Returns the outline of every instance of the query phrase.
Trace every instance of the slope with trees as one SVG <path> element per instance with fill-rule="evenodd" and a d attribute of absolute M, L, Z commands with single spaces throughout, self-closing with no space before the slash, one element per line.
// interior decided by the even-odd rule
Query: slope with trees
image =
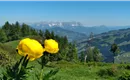
<path fill-rule="evenodd" d="M 99 48 L 104 57 L 104 61 L 107 62 L 113 62 L 113 56 L 114 56 L 112 52 L 110 51 L 111 47 L 111 46 L 113 43 L 117 44 L 120 49 L 120 54 L 116 57 L 115 55 L 115 59 L 117 59 L 117 57 L 118 57 L 122 56 L 122 58 L 124 53 L 124 56 L 126 52 L 128 54 L 130 51 L 129 47 L 130 49 L 130 28 L 126 29 L 115 30 L 111 31 L 96 35 L 94 35 L 94 38 L 92 43 L 90 44 Z M 88 44 L 88 40 L 83 40 L 85 41 L 80 41 L 80 43 L 78 43 L 79 50 L 80 48 L 81 50 L 79 51 L 85 51 L 86 47 L 84 46 Z M 128 58 L 130 58 L 130 56 L 125 57 Z M 121 58 L 120 62 L 123 61 Z M 114 60 L 116 61 L 118 60 Z"/>

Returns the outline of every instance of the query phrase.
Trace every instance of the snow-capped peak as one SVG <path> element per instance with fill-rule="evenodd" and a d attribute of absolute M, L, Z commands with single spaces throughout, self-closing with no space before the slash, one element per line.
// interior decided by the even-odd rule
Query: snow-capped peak
<path fill-rule="evenodd" d="M 73 28 L 77 26 L 81 26 L 81 23 L 79 22 L 40 22 L 36 23 L 34 23 L 30 26 L 38 27 L 41 27 L 41 25 L 43 29 L 44 27 L 47 28 L 51 27 L 55 27 L 68 28 L 68 27 L 71 28 L 72 27 Z"/>

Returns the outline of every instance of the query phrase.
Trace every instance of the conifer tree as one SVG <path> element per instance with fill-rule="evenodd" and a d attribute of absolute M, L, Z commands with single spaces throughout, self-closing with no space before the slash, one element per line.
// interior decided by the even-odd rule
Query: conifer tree
<path fill-rule="evenodd" d="M 7 37 L 5 32 L 1 29 L 0 30 L 0 42 L 6 42 L 7 41 Z"/>
<path fill-rule="evenodd" d="M 116 57 L 120 52 L 120 50 L 117 44 L 113 43 L 111 46 L 111 49 L 110 50 L 113 54 L 113 64 L 114 62 L 115 55 Z"/>

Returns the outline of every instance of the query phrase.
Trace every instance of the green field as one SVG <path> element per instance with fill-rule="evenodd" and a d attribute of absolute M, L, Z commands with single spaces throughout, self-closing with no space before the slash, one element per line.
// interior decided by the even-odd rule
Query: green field
<path fill-rule="evenodd" d="M 129 64 L 113 64 L 107 63 L 109 64 L 105 63 L 93 63 L 95 62 L 87 63 L 75 63 L 63 61 L 58 61 L 60 62 L 51 62 L 51 63 L 47 65 L 48 66 L 44 68 L 44 74 L 46 74 L 51 70 L 53 70 L 57 68 L 59 69 L 59 71 L 56 75 L 52 76 L 49 80 L 76 80 L 118 80 L 118 78 L 126 73 L 130 73 L 129 68 L 126 67 L 129 66 L 130 66 Z M 26 80 L 37 80 L 36 76 L 35 78 L 35 73 L 36 75 L 38 71 L 39 73 L 41 69 L 40 70 L 40 65 L 35 61 L 31 62 L 30 62 L 28 66 L 35 66 L 31 71 L 30 69 L 31 74 L 30 72 L 28 79 Z M 128 79 L 123 79 L 126 80 L 130 80 Z"/>
<path fill-rule="evenodd" d="M 14 40 L 16 41 L 12 41 L 4 43 L 6 45 L 8 45 L 12 47 L 12 48 L 16 48 L 20 40 Z"/>

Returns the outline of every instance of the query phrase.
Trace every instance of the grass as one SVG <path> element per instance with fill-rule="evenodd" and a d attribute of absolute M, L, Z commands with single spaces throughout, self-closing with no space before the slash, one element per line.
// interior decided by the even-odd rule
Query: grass
<path fill-rule="evenodd" d="M 97 76 L 96 75 L 96 71 L 95 73 L 96 69 L 97 68 L 93 68 L 92 70 L 92 67 L 88 67 L 84 65 L 70 64 L 72 66 L 62 67 L 61 68 L 59 72 L 59 73 L 56 74 L 56 79 L 59 80 L 82 80 L 95 79 L 99 77 Z"/>
<path fill-rule="evenodd" d="M 16 41 L 12 41 L 4 43 L 6 45 L 8 45 L 15 49 L 17 46 L 20 40 L 14 40 Z"/>
<path fill-rule="evenodd" d="M 111 76 L 107 75 L 103 76 L 99 76 L 97 73 L 102 69 L 108 69 L 112 70 L 111 69 L 113 70 L 113 66 L 115 66 L 117 69 L 120 64 L 115 65 L 107 63 L 84 63 L 86 64 L 82 63 L 78 63 L 64 62 L 59 62 L 57 63 L 53 64 L 55 63 L 53 63 L 50 65 L 61 69 L 59 71 L 54 77 L 55 77 L 55 80 L 116 80 L 121 74 L 122 76 L 122 69 L 117 70 L 117 75 L 115 76 Z M 103 72 L 102 74 L 104 74 Z"/>
<path fill-rule="evenodd" d="M 105 63 L 100 63 L 102 62 L 98 63 L 94 62 L 84 63 L 78 62 L 76 63 L 64 61 L 60 61 L 56 62 L 49 62 L 47 66 L 44 69 L 44 74 L 47 74 L 50 70 L 54 69 L 53 70 L 57 68 L 59 69 L 59 71 L 56 75 L 52 76 L 53 80 L 118 80 L 118 78 L 126 72 L 130 73 L 130 64 L 121 64 Z M 37 77 L 36 79 L 35 74 L 39 73 L 41 71 L 40 66 L 37 62 L 37 60 L 29 62 L 28 67 L 33 66 L 35 67 L 28 72 L 31 74 L 28 74 L 29 76 L 27 80 L 37 80 Z M 0 70 L 0 74 L 2 74 L 2 70 L 3 72 L 5 67 L 1 67 Z M 99 76 L 99 71 L 102 74 L 100 75 Z"/>

